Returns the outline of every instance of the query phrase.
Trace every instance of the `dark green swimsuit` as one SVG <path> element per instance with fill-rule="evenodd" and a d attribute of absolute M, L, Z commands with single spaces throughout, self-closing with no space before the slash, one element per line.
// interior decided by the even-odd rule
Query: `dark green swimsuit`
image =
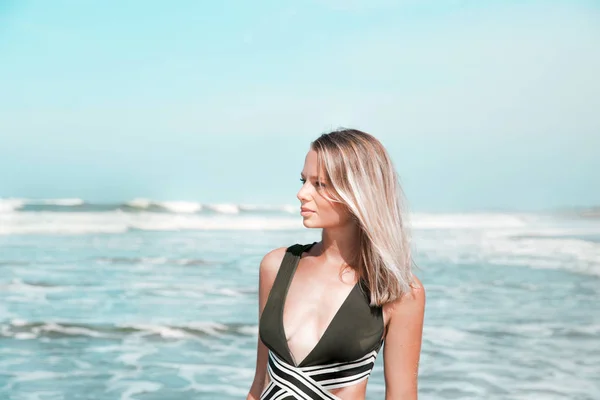
<path fill-rule="evenodd" d="M 369 306 L 368 288 L 361 280 L 353 288 L 316 345 L 300 364 L 296 365 L 288 346 L 283 327 L 283 309 L 287 292 L 303 252 L 308 251 L 315 243 L 307 245 L 298 244 L 288 247 L 272 287 L 259 323 L 259 334 L 262 341 L 269 349 L 269 357 L 268 372 L 271 379 L 261 396 L 260 400 L 301 399 L 338 399 L 329 390 L 354 384 L 368 378 L 383 342 L 382 338 L 384 329 L 382 308 Z"/>

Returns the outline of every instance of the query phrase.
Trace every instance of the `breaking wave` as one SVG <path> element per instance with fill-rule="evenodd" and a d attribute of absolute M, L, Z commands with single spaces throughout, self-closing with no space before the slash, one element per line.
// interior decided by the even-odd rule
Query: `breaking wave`
<path fill-rule="evenodd" d="M 9 198 L 0 200 L 0 213 L 27 212 L 106 212 L 117 211 L 129 213 L 144 212 L 186 214 L 223 214 L 227 215 L 236 214 L 287 214 L 299 212 L 299 207 L 291 205 L 259 205 L 237 204 L 208 204 L 191 201 L 159 201 L 143 198 L 137 198 L 129 201 L 117 203 L 101 203 L 87 202 L 79 198 L 51 199 L 27 199 Z"/>

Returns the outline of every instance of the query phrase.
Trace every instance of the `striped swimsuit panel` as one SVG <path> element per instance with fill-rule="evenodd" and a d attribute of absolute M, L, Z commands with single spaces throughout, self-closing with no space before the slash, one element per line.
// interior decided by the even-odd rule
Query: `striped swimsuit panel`
<path fill-rule="evenodd" d="M 375 350 L 357 360 L 350 362 L 334 363 L 326 365 L 309 367 L 296 367 L 288 364 L 270 351 L 268 365 L 269 383 L 261 395 L 260 400 L 307 399 L 319 399 L 340 400 L 337 396 L 331 394 L 328 390 L 354 385 L 368 378 L 374 365 L 377 354 Z"/>

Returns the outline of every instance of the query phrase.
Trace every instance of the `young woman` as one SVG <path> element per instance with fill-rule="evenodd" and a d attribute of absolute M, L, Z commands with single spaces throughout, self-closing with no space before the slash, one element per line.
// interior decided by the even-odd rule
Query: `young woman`
<path fill-rule="evenodd" d="M 301 175 L 302 186 L 297 195 L 305 228 L 322 228 L 321 241 L 310 244 L 300 244 L 272 250 L 261 260 L 259 278 L 259 335 L 255 376 L 247 400 L 318 399 L 356 400 L 365 398 L 367 381 L 378 353 L 384 343 L 383 348 L 386 400 L 417 399 L 417 381 L 425 303 L 425 292 L 420 282 L 411 272 L 412 261 L 402 208 L 402 193 L 396 172 L 387 152 L 380 142 L 369 134 L 356 130 L 339 130 L 322 135 L 311 144 Z"/>

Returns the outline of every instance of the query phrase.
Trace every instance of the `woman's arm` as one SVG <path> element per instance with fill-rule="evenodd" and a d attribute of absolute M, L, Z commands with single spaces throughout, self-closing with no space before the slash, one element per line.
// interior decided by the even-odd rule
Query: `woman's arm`
<path fill-rule="evenodd" d="M 261 261 L 259 271 L 259 322 L 269 294 L 274 281 L 286 251 L 285 246 L 274 250 L 266 254 Z M 246 400 L 258 400 L 265 386 L 267 375 L 268 350 L 261 340 L 259 335 L 257 347 L 257 355 L 255 376 Z"/>
<path fill-rule="evenodd" d="M 422 338 L 425 303 L 425 291 L 420 281 L 415 278 L 411 292 L 407 293 L 401 298 L 390 304 L 388 309 L 390 314 L 384 347 L 384 369 L 386 392 L 385 400 L 416 400 L 418 396 L 418 369 Z"/>

